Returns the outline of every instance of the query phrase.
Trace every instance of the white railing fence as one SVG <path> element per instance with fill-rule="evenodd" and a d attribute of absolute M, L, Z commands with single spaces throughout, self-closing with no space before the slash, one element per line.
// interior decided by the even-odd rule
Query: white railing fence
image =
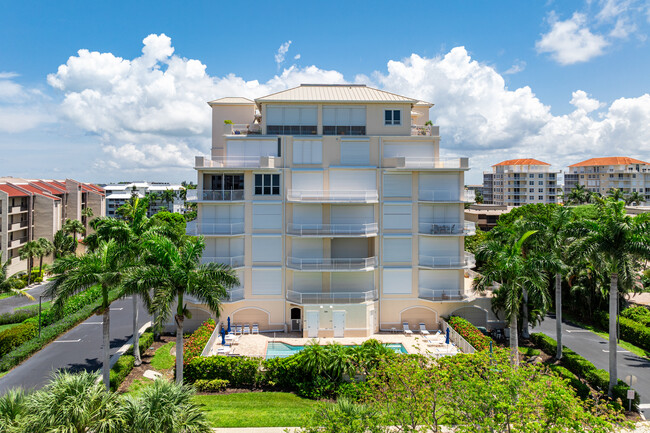
<path fill-rule="evenodd" d="M 452 223 L 424 222 L 426 223 L 419 223 L 419 233 L 422 234 L 445 235 L 459 235 L 463 234 L 468 235 L 476 233 L 476 227 L 474 222 Z"/>
<path fill-rule="evenodd" d="M 239 255 L 237 256 L 211 257 L 205 256 L 201 258 L 201 263 L 219 263 L 227 265 L 234 268 L 237 267 L 244 267 L 244 255 Z"/>
<path fill-rule="evenodd" d="M 322 270 L 359 270 L 377 266 L 377 256 L 365 258 L 309 258 L 287 257 L 287 267 L 294 269 L 303 270 L 321 271 Z"/>
<path fill-rule="evenodd" d="M 221 325 L 219 321 L 217 321 L 215 328 L 208 341 L 203 349 L 201 353 L 201 356 L 209 356 L 211 355 L 211 351 L 216 342 L 219 337 L 221 328 Z"/>
<path fill-rule="evenodd" d="M 188 201 L 196 200 L 215 201 L 229 201 L 244 200 L 244 190 L 203 190 L 196 189 L 192 190 L 188 190 L 186 196 Z"/>
<path fill-rule="evenodd" d="M 465 251 L 461 257 L 457 256 L 437 256 L 419 255 L 419 265 L 421 266 L 433 268 L 447 268 L 470 267 L 475 266 L 475 258 L 473 254 Z"/>
<path fill-rule="evenodd" d="M 292 201 L 336 201 L 357 202 L 378 201 L 378 194 L 377 190 L 297 190 L 289 189 L 287 196 L 287 200 Z"/>
<path fill-rule="evenodd" d="M 301 304 L 317 304 L 321 303 L 344 304 L 368 302 L 377 299 L 377 291 L 373 290 L 364 292 L 331 292 L 327 293 L 319 292 L 302 292 L 287 290 L 286 300 Z"/>
<path fill-rule="evenodd" d="M 449 328 L 450 342 L 454 344 L 461 352 L 471 354 L 475 353 L 476 349 L 469 343 L 448 324 L 444 319 L 440 319 L 441 329 L 444 335 Z"/>
<path fill-rule="evenodd" d="M 305 236 L 332 235 L 365 235 L 376 234 L 378 231 L 378 223 L 352 224 L 303 224 L 289 223 L 287 226 L 287 232 L 290 234 Z"/>

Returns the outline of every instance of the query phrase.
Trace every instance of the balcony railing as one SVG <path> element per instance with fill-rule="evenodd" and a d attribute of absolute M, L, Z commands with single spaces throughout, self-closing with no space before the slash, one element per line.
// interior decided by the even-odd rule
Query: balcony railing
<path fill-rule="evenodd" d="M 377 300 L 377 291 L 371 290 L 372 291 L 360 292 L 310 292 L 306 293 L 294 291 L 287 291 L 286 298 L 288 301 L 299 304 L 345 304 L 362 303 Z"/>
<path fill-rule="evenodd" d="M 245 233 L 245 225 L 243 221 L 242 222 L 224 223 L 201 223 L 191 222 L 187 223 L 186 234 L 191 236 L 204 235 L 239 235 Z"/>
<path fill-rule="evenodd" d="M 261 125 L 257 124 L 224 124 L 224 135 L 257 135 L 261 134 Z"/>
<path fill-rule="evenodd" d="M 439 136 L 439 126 L 425 125 L 417 125 L 411 124 L 411 136 Z"/>
<path fill-rule="evenodd" d="M 244 190 L 202 190 L 195 189 L 187 191 L 187 201 L 240 201 L 244 200 Z"/>
<path fill-rule="evenodd" d="M 28 211 L 28 207 L 23 205 L 24 206 L 14 206 L 9 208 L 9 212 L 10 214 L 15 213 L 26 212 Z"/>
<path fill-rule="evenodd" d="M 244 290 L 245 289 L 241 288 L 240 289 L 236 289 L 230 290 L 227 291 L 227 297 L 221 301 L 228 303 L 229 302 L 234 302 L 239 301 L 244 299 Z"/>
<path fill-rule="evenodd" d="M 23 229 L 28 227 L 28 222 L 26 221 L 22 221 L 11 224 L 8 228 L 8 231 L 15 231 Z"/>
<path fill-rule="evenodd" d="M 326 237 L 330 236 L 334 237 L 341 236 L 375 236 L 378 232 L 378 223 L 352 224 L 301 224 L 289 223 L 287 226 L 287 233 L 292 235 L 303 236 L 321 236 Z"/>
<path fill-rule="evenodd" d="M 195 166 L 198 168 L 274 168 L 279 166 L 280 157 L 272 156 L 222 156 L 218 157 L 195 157 Z"/>
<path fill-rule="evenodd" d="M 441 302 L 448 301 L 460 301 L 469 300 L 473 297 L 460 293 L 459 290 L 441 290 L 435 289 L 419 288 L 419 298 L 431 301 Z"/>
<path fill-rule="evenodd" d="M 431 157 L 410 157 L 399 156 L 395 157 L 384 157 L 383 162 L 383 166 L 386 168 L 422 169 L 469 169 L 469 162 L 468 158 L 461 158 L 443 159 Z"/>
<path fill-rule="evenodd" d="M 288 190 L 287 199 L 288 201 L 299 202 L 331 202 L 359 203 L 378 202 L 378 194 L 377 190 Z"/>
<path fill-rule="evenodd" d="M 318 271 L 322 272 L 337 271 L 361 271 L 374 269 L 377 265 L 377 256 L 365 258 L 309 258 L 287 257 L 287 267 L 293 269 L 303 271 Z"/>
<path fill-rule="evenodd" d="M 434 269 L 455 269 L 470 268 L 475 266 L 475 258 L 473 254 L 466 252 L 464 252 L 462 256 L 435 256 L 419 255 L 419 266 Z"/>
<path fill-rule="evenodd" d="M 240 255 L 238 256 L 216 257 L 207 257 L 205 256 L 201 258 L 201 262 L 205 264 L 206 263 L 218 263 L 227 265 L 233 268 L 244 267 L 244 255 Z"/>
<path fill-rule="evenodd" d="M 419 233 L 427 235 L 448 236 L 456 236 L 461 235 L 470 236 L 476 234 L 476 227 L 474 222 L 468 222 L 466 221 L 462 223 L 419 223 Z"/>
<path fill-rule="evenodd" d="M 447 190 L 421 190 L 418 192 L 420 201 L 425 201 L 447 203 L 471 203 L 474 199 L 474 194 L 471 194 L 470 191 L 465 191 L 462 193 L 454 192 Z"/>
<path fill-rule="evenodd" d="M 16 239 L 13 239 L 10 243 L 9 249 L 10 248 L 14 248 L 22 245 L 28 241 L 28 237 L 27 236 Z"/>

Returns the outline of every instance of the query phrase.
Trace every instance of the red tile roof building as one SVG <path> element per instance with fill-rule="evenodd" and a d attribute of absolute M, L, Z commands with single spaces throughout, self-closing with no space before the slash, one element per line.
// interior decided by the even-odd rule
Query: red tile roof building
<path fill-rule="evenodd" d="M 650 202 L 650 163 L 630 157 L 600 157 L 590 159 L 570 165 L 564 177 L 565 182 L 564 192 L 567 196 L 576 185 L 581 185 L 591 192 L 607 195 L 611 189 L 619 189 L 625 194 L 637 193 L 645 197 L 646 202 Z"/>
<path fill-rule="evenodd" d="M 557 183 L 559 171 L 550 171 L 551 164 L 531 158 L 522 158 L 503 161 L 493 165 L 491 171 L 484 172 L 483 195 L 485 204 L 491 204 L 505 206 L 518 206 L 537 203 L 558 203 L 558 189 Z"/>

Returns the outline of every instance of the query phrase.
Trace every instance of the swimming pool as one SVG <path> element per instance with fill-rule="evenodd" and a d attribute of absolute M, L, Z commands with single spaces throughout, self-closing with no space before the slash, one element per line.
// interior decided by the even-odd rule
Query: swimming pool
<path fill-rule="evenodd" d="M 266 359 L 281 357 L 282 358 L 291 356 L 297 353 L 303 349 L 305 345 L 295 346 L 280 342 L 269 342 L 267 346 L 266 355 Z M 398 353 L 408 353 L 404 346 L 400 343 L 387 343 L 384 345 Z"/>

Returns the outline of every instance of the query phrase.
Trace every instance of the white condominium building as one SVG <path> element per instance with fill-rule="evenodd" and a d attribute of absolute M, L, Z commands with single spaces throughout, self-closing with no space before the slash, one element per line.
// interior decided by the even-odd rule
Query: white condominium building
<path fill-rule="evenodd" d="M 619 189 L 626 194 L 636 192 L 645 197 L 646 201 L 650 201 L 650 163 L 628 157 L 603 157 L 599 158 L 592 158 L 569 166 L 564 176 L 565 180 L 564 192 L 567 196 L 577 184 L 584 186 L 589 191 L 607 195 L 611 189 Z"/>
<path fill-rule="evenodd" d="M 150 197 L 150 204 L 148 216 L 151 216 L 162 209 L 171 212 L 180 213 L 184 211 L 185 202 L 181 195 L 181 191 L 186 190 L 181 184 L 175 184 L 156 182 L 142 182 L 136 182 L 113 184 L 105 185 L 107 214 L 108 217 L 115 217 L 117 209 L 129 201 L 133 195 L 143 198 L 146 196 Z M 173 196 L 169 195 L 165 191 L 170 190 L 173 192 Z"/>
<path fill-rule="evenodd" d="M 560 171 L 550 171 L 550 164 L 534 159 L 529 158 L 525 159 L 514 159 L 501 162 L 492 166 L 492 171 L 484 172 L 484 183 L 483 187 L 484 203 L 507 206 L 519 206 L 528 204 L 549 203 L 557 203 L 559 190 L 557 182 Z"/>
<path fill-rule="evenodd" d="M 303 85 L 253 100 L 233 96 L 212 101 L 213 136 L 211 157 L 197 157 L 198 190 L 188 190 L 188 200 L 198 203 L 198 219 L 188 225 L 188 234 L 204 236 L 206 247 L 202 261 L 225 263 L 235 268 L 242 286 L 232 289 L 220 315 L 240 324 L 257 324 L 262 331 L 299 331 L 306 337 L 368 336 L 380 330 L 402 329 L 404 321 L 417 330 L 420 323 L 435 330 L 439 317 L 455 312 L 484 324 L 488 321 L 489 298 L 473 299 L 469 269 L 474 266 L 474 257 L 464 251 L 464 236 L 474 234 L 474 224 L 464 223 L 464 173 L 469 169 L 468 158 L 444 159 L 439 155 L 439 130 L 428 121 L 431 104 L 361 85 Z M 195 313 L 194 322 L 204 320 L 206 313 Z"/>

